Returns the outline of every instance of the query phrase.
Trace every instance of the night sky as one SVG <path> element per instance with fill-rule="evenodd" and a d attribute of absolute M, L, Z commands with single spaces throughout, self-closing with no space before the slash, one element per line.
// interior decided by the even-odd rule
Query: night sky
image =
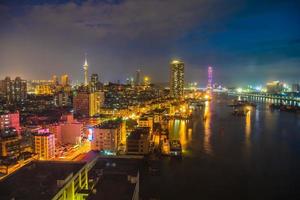
<path fill-rule="evenodd" d="M 214 81 L 228 85 L 241 84 L 260 84 L 273 79 L 285 80 L 289 82 L 298 82 L 300 78 L 300 1 L 280 0 L 132 0 L 70 1 L 0 0 L 0 78 L 19 75 L 26 79 L 49 79 L 52 74 L 68 73 L 72 80 L 83 80 L 82 65 L 84 61 L 84 54 L 87 53 L 90 73 L 99 73 L 102 81 L 123 81 L 128 77 L 133 75 L 137 69 L 141 69 L 144 75 L 149 75 L 154 82 L 168 82 L 169 62 L 172 58 L 180 58 L 186 63 L 186 81 L 195 81 L 205 85 L 208 64 L 214 67 Z"/>

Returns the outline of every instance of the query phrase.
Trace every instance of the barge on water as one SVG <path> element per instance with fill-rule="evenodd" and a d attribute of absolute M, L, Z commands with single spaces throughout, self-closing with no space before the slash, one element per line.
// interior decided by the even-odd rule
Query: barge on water
<path fill-rule="evenodd" d="M 170 143 L 170 156 L 174 157 L 178 157 L 181 158 L 182 156 L 182 148 L 181 144 L 179 140 L 171 140 Z"/>

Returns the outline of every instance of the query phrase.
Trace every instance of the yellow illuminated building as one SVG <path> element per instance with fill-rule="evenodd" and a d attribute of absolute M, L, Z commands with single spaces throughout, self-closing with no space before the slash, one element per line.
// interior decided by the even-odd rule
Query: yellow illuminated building
<path fill-rule="evenodd" d="M 103 97 L 101 96 L 101 92 L 92 92 L 94 93 L 90 93 L 89 96 L 90 96 L 89 99 L 90 100 L 89 113 L 90 116 L 93 116 L 100 113 L 100 108 Z"/>
<path fill-rule="evenodd" d="M 149 86 L 150 84 L 150 77 L 146 76 L 145 76 L 143 80 L 144 84 L 144 86 Z"/>
<path fill-rule="evenodd" d="M 2 157 L 6 157 L 15 158 L 19 156 L 20 152 L 20 139 L 17 137 L 10 137 L 12 138 L 2 139 L 0 141 L 0 156 Z"/>
<path fill-rule="evenodd" d="M 38 95 L 52 95 L 53 93 L 53 91 L 50 85 L 46 85 L 42 84 L 41 85 L 37 85 L 35 88 L 35 94 Z"/>
<path fill-rule="evenodd" d="M 140 117 L 138 120 L 138 127 L 149 127 L 150 129 L 150 134 L 152 134 L 153 128 L 153 117 L 147 116 L 143 116 L 144 117 Z"/>
<path fill-rule="evenodd" d="M 100 109 L 104 101 L 104 93 L 99 91 L 95 92 L 81 92 L 77 94 L 74 98 L 73 103 L 74 109 L 76 113 L 87 116 L 92 116 L 96 115 L 100 113 Z"/>
<path fill-rule="evenodd" d="M 34 146 L 35 150 L 34 150 L 40 160 L 50 160 L 54 158 L 55 156 L 55 138 L 54 134 L 47 133 L 43 133 L 41 134 L 36 134 L 34 137 Z"/>
<path fill-rule="evenodd" d="M 69 78 L 67 74 L 63 75 L 61 77 L 61 85 L 64 87 L 69 85 Z"/>

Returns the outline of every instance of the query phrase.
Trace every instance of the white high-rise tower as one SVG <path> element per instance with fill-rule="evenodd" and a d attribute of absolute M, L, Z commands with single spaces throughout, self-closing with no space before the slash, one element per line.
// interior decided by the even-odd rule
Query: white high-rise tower
<path fill-rule="evenodd" d="M 87 58 L 85 54 L 85 61 L 83 66 L 84 72 L 84 85 L 87 86 L 88 86 L 88 67 Z"/>

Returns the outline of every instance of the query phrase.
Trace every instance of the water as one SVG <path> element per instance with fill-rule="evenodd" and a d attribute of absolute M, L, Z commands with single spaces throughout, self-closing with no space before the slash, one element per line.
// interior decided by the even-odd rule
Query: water
<path fill-rule="evenodd" d="M 145 176 L 145 182 L 141 188 L 141 192 L 143 199 L 148 199 L 152 198 L 161 199 L 250 199 L 300 199 L 300 114 L 282 112 L 269 110 L 263 103 L 244 117 L 231 116 L 231 109 L 225 102 L 213 101 L 207 104 L 203 113 L 199 112 L 196 118 L 189 121 L 181 120 L 177 120 L 170 122 L 170 138 L 179 139 L 183 146 L 183 160 L 172 160 L 166 157 L 162 162 L 162 170 L 160 176 Z"/>

